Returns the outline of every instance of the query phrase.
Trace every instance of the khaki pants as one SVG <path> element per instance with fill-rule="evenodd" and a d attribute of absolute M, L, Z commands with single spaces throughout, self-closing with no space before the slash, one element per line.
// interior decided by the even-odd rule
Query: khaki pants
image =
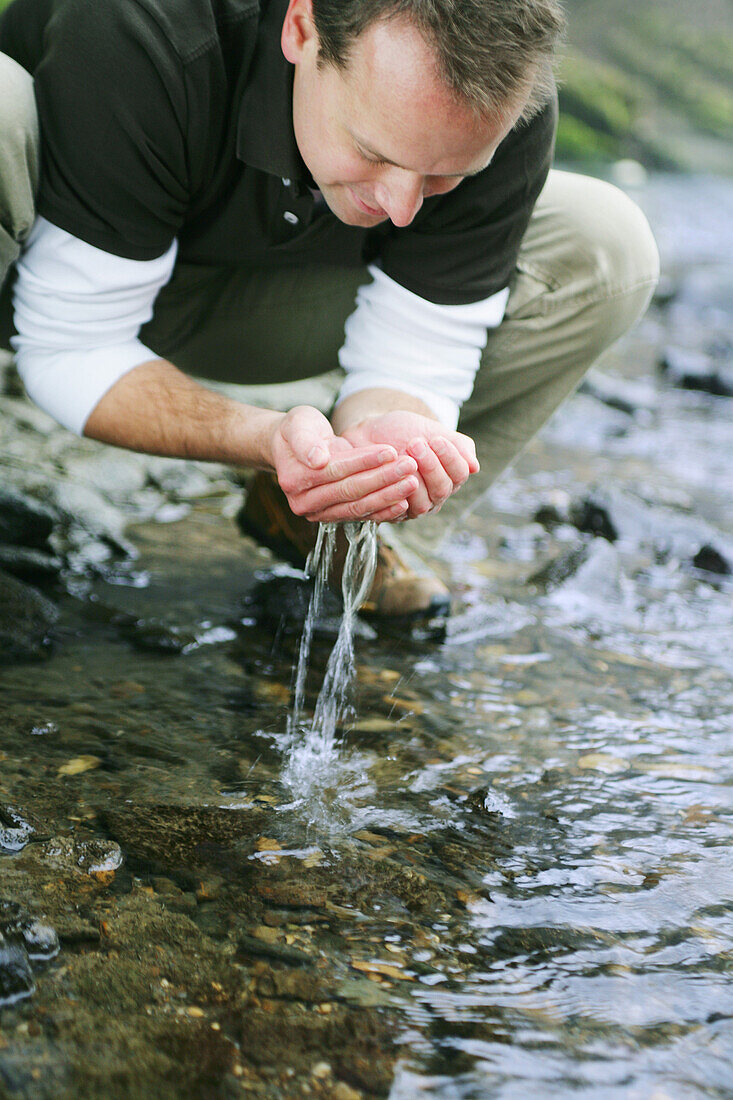
<path fill-rule="evenodd" d="M 463 408 L 459 427 L 476 439 L 482 472 L 455 497 L 454 514 L 486 487 L 513 460 L 578 382 L 600 354 L 630 328 L 647 306 L 658 275 L 658 254 L 650 229 L 638 207 L 613 185 L 583 176 L 553 170 L 540 197 L 521 248 L 504 321 L 489 336 L 471 398 Z M 241 392 L 243 399 L 280 408 L 303 402 L 328 406 L 338 386 L 337 355 L 358 286 L 369 277 L 363 270 L 319 266 L 253 271 L 178 263 L 168 286 L 158 296 L 152 321 L 141 330 L 143 342 L 184 371 L 205 379 L 254 384 Z M 30 78 L 12 62 L 0 57 L 0 282 L 32 223 L 32 198 L 37 176 L 37 133 Z M 283 383 L 315 378 L 294 388 Z"/>

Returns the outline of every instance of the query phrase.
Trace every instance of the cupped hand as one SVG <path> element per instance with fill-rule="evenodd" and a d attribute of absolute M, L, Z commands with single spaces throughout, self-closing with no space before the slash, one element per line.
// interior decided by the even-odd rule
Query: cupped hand
<path fill-rule="evenodd" d="M 413 457 L 417 463 L 418 487 L 409 497 L 408 506 L 398 518 L 413 518 L 439 510 L 445 501 L 464 484 L 470 475 L 479 471 L 474 442 L 464 434 L 446 429 L 439 422 L 417 413 L 402 411 L 371 416 L 345 429 L 341 435 L 356 448 L 377 444 L 387 444 L 393 446 L 399 454 Z"/>
<path fill-rule="evenodd" d="M 294 513 L 315 522 L 347 521 L 369 519 L 378 522 L 398 519 L 408 511 L 408 498 L 418 489 L 417 460 L 406 454 L 399 455 L 396 447 L 381 440 L 366 440 L 359 444 L 335 435 L 327 418 L 311 406 L 296 406 L 280 420 L 272 433 L 270 444 L 273 465 L 279 482 Z"/>

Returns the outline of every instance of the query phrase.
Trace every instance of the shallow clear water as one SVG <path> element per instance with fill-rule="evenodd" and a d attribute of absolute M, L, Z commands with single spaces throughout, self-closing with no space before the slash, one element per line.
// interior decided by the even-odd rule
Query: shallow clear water
<path fill-rule="evenodd" d="M 258 616 L 247 601 L 268 558 L 247 546 L 210 502 L 179 524 L 142 526 L 132 533 L 142 554 L 134 569 L 63 602 L 59 646 L 46 665 L 13 667 L 3 673 L 0 801 L 36 815 L 36 842 L 0 855 L 0 890 L 58 928 L 62 951 L 37 969 L 35 995 L 0 1012 L 0 1080 L 11 1095 L 180 1095 L 331 1096 L 339 1080 L 366 1096 L 461 1098 L 591 1097 L 595 1100 L 733 1097 L 733 858 L 729 849 L 733 811 L 733 581 L 689 566 L 684 517 L 703 518 L 722 547 L 733 545 L 730 400 L 674 389 L 656 377 L 650 365 L 674 318 L 656 311 L 607 363 L 615 376 L 647 379 L 650 408 L 620 423 L 618 411 L 579 395 L 467 520 L 438 563 L 459 601 L 446 638 L 440 643 L 356 632 L 356 713 L 334 729 L 340 748 L 316 818 L 285 779 L 292 678 L 302 623 L 283 596 Z M 585 567 L 547 593 L 530 578 L 580 538 L 567 524 L 548 530 L 532 520 L 537 507 L 582 494 L 590 484 L 613 485 L 628 506 L 629 527 L 615 544 L 596 539 Z M 709 272 L 719 184 L 659 181 L 642 198 L 651 211 L 663 211 L 663 242 L 692 203 L 699 223 L 697 254 L 686 232 L 680 264 Z M 189 632 L 193 643 L 179 656 L 141 649 L 105 609 L 110 607 Z M 119 843 L 125 861 L 115 871 L 86 874 L 51 852 L 46 836 L 82 843 L 97 839 Z M 313 639 L 302 713 L 311 715 L 338 625 L 327 609 Z"/>

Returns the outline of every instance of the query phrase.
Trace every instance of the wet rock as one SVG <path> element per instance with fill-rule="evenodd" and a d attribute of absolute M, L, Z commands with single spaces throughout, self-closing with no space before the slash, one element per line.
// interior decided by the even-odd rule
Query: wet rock
<path fill-rule="evenodd" d="M 0 486 L 0 544 L 8 544 L 13 546 L 43 549 L 52 533 L 59 516 L 56 512 L 27 495 L 6 486 Z"/>
<path fill-rule="evenodd" d="M 679 292 L 679 281 L 667 274 L 662 274 L 658 282 L 654 292 L 653 299 L 654 304 L 662 308 L 669 306 L 675 299 Z"/>
<path fill-rule="evenodd" d="M 40 846 L 39 851 L 40 858 L 48 866 L 63 872 L 79 872 L 95 876 L 105 875 L 116 870 L 122 865 L 123 857 L 120 847 L 115 842 L 103 839 L 79 839 L 61 836 L 52 838 Z"/>
<path fill-rule="evenodd" d="M 497 805 L 494 793 L 490 787 L 485 786 L 469 792 L 466 801 L 469 808 L 475 812 L 483 816 L 501 816 L 501 812 Z"/>
<path fill-rule="evenodd" d="M 39 659 L 48 655 L 51 630 L 58 618 L 58 611 L 55 605 L 34 588 L 0 569 L 0 664 L 14 661 Z"/>
<path fill-rule="evenodd" d="M 710 355 L 700 351 L 671 346 L 665 349 L 659 364 L 661 370 L 672 384 L 685 389 L 699 391 L 718 396 L 733 396 L 733 368 L 718 362 Z"/>
<path fill-rule="evenodd" d="M 35 992 L 35 984 L 27 953 L 21 944 L 8 941 L 0 934 L 0 1006 L 11 1004 L 30 996 Z"/>
<path fill-rule="evenodd" d="M 328 892 L 322 888 L 305 882 L 259 882 L 256 887 L 256 891 L 260 898 L 276 906 L 287 909 L 311 908 L 318 909 L 324 908 L 328 902 Z"/>
<path fill-rule="evenodd" d="M 46 960 L 55 957 L 59 950 L 59 939 L 55 930 L 50 925 L 45 924 L 22 909 L 17 903 L 10 901 L 0 901 L 0 935 L 10 942 L 21 941 L 29 959 Z"/>
<path fill-rule="evenodd" d="M 163 874 L 174 868 L 188 868 L 193 864 L 209 864 L 219 854 L 243 838 L 251 838 L 253 849 L 256 838 L 261 834 L 264 815 L 258 810 L 234 810 L 197 806 L 139 805 L 102 811 L 101 818 L 105 826 L 120 843 L 127 856 L 142 861 L 153 868 L 160 868 Z"/>
<path fill-rule="evenodd" d="M 537 508 L 533 515 L 533 521 L 541 525 L 547 529 L 552 530 L 556 527 L 563 525 L 569 522 L 567 512 L 562 510 L 554 503 L 544 503 Z"/>
<path fill-rule="evenodd" d="M 308 611 L 313 585 L 304 575 L 292 573 L 284 574 L 280 573 L 262 578 L 246 595 L 243 608 L 245 618 L 263 626 L 274 627 L 287 634 L 300 633 Z M 316 629 L 322 633 L 337 634 L 341 608 L 340 600 L 329 590 L 325 590 L 323 608 Z"/>
<path fill-rule="evenodd" d="M 144 455 L 111 449 L 96 449 L 92 454 L 78 455 L 65 461 L 67 477 L 72 480 L 77 480 L 99 492 L 111 502 L 126 504 L 131 496 L 144 488 L 148 479 L 148 458 Z"/>
<path fill-rule="evenodd" d="M 551 588 L 547 594 L 548 602 L 555 606 L 566 621 L 575 622 L 591 621 L 606 624 L 616 621 L 625 621 L 633 612 L 633 586 L 624 573 L 619 555 L 614 546 L 602 538 L 597 538 L 588 544 L 586 555 L 573 573 Z"/>
<path fill-rule="evenodd" d="M 18 810 L 11 806 L 0 803 L 0 848 L 9 851 L 19 851 L 23 849 L 35 832 L 33 825 L 24 818 Z"/>
<path fill-rule="evenodd" d="M 56 578 L 64 565 L 63 559 L 50 552 L 9 545 L 0 544 L 0 569 L 16 577 L 21 580 L 33 583 L 40 583 Z"/>
<path fill-rule="evenodd" d="M 410 914 L 425 912 L 439 912 L 444 906 L 444 894 L 420 872 L 386 863 L 375 864 L 368 860 L 369 868 L 364 867 L 363 875 L 354 873 L 354 882 L 344 887 L 344 900 L 359 909 L 378 907 L 384 916 L 400 917 Z"/>
<path fill-rule="evenodd" d="M 586 377 L 579 388 L 578 392 L 592 396 L 607 406 L 629 415 L 633 416 L 641 412 L 651 412 L 656 408 L 657 400 L 654 390 L 650 384 L 643 380 L 631 380 L 594 371 Z"/>
<path fill-rule="evenodd" d="M 146 459 L 146 468 L 149 478 L 167 495 L 177 500 L 189 500 L 208 495 L 212 490 L 212 479 L 210 473 L 203 470 L 193 462 L 156 457 Z"/>
<path fill-rule="evenodd" d="M 528 583 L 534 585 L 543 592 L 549 592 L 560 586 L 571 577 L 575 575 L 588 558 L 589 550 L 587 543 L 564 551 L 545 565 L 530 577 Z"/>
<path fill-rule="evenodd" d="M 622 541 L 630 546 L 651 548 L 662 558 L 672 557 L 683 563 L 689 563 L 706 548 L 701 560 L 713 561 L 713 553 L 723 562 L 733 561 L 733 546 L 708 522 L 679 508 L 665 505 L 622 490 L 593 488 L 590 493 L 569 506 L 568 518 L 579 530 L 599 536 L 613 542 Z"/>
<path fill-rule="evenodd" d="M 618 537 L 618 533 L 607 509 L 603 504 L 591 498 L 587 498 L 571 504 L 569 512 L 569 522 L 582 532 L 605 538 L 610 542 L 615 542 Z"/>
<path fill-rule="evenodd" d="M 714 547 L 706 544 L 699 549 L 692 559 L 693 566 L 704 571 L 720 575 L 730 575 L 733 571 L 730 562 Z"/>
<path fill-rule="evenodd" d="M 189 631 L 154 620 L 137 619 L 133 616 L 117 615 L 114 620 L 121 634 L 134 648 L 144 652 L 151 652 L 176 655 L 189 651 L 199 645 L 196 635 Z"/>
<path fill-rule="evenodd" d="M 335 1076 L 352 1088 L 364 1089 L 368 1096 L 386 1096 L 391 1086 L 398 1051 L 394 1041 L 398 1032 L 396 1017 L 391 1013 L 378 1009 L 356 1009 L 335 1004 L 326 1016 L 313 1011 L 304 1014 L 300 1005 L 288 1006 L 286 1002 L 276 1018 L 272 1013 L 253 1007 L 245 1013 L 239 1038 L 243 1057 L 257 1067 L 288 1065 L 300 1073 L 308 1075 L 320 1052 L 326 1055 Z"/>
<path fill-rule="evenodd" d="M 256 936 L 242 935 L 238 941 L 238 952 L 242 955 L 254 957 L 274 959 L 297 966 L 311 966 L 314 959 L 306 953 L 288 945 L 268 942 Z"/>
<path fill-rule="evenodd" d="M 92 487 L 66 480 L 55 485 L 53 491 L 54 503 L 65 519 L 66 536 L 70 544 L 78 550 L 90 543 L 94 544 L 101 543 L 113 551 L 134 557 L 136 552 L 134 547 L 125 537 L 126 516 L 98 491 Z"/>
<path fill-rule="evenodd" d="M 269 970 L 258 977 L 256 987 L 259 995 L 272 998 L 300 1002 L 306 1004 L 323 1004 L 337 999 L 334 983 L 326 978 L 298 970 Z"/>

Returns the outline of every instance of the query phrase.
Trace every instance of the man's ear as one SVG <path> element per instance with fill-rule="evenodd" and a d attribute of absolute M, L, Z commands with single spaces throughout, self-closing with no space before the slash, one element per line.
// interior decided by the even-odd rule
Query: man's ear
<path fill-rule="evenodd" d="M 318 38 L 313 18 L 312 4 L 311 0 L 290 0 L 283 24 L 281 35 L 281 48 L 286 59 L 292 64 L 296 64 L 302 60 L 307 52 L 318 49 Z"/>

